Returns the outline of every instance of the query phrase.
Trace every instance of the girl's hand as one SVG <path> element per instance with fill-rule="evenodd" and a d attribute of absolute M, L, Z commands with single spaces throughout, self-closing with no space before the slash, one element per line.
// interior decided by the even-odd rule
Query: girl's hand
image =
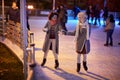
<path fill-rule="evenodd" d="M 48 31 L 48 28 L 43 28 L 43 31 L 46 32 Z"/>
<path fill-rule="evenodd" d="M 57 32 L 59 33 L 57 34 L 62 35 L 62 32 L 60 31 Z"/>

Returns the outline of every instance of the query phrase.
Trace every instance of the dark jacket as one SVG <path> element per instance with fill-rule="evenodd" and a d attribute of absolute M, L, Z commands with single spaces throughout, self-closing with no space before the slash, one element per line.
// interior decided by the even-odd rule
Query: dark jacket
<path fill-rule="evenodd" d="M 6 16 L 6 21 L 8 21 L 8 19 L 14 21 L 15 22 L 20 22 L 20 13 L 19 9 L 15 9 L 11 8 L 7 11 Z M 10 18 L 8 18 L 8 17 L 9 17 Z"/>

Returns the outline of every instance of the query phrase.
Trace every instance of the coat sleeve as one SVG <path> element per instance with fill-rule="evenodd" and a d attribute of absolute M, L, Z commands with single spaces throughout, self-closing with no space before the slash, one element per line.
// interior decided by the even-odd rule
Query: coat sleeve
<path fill-rule="evenodd" d="M 61 25 L 59 23 L 58 26 L 58 33 L 61 34 L 63 34 L 61 33 L 65 30 L 63 30 Z"/>
<path fill-rule="evenodd" d="M 75 41 L 76 41 L 78 36 L 79 30 L 79 21 L 76 27 L 75 34 Z"/>
<path fill-rule="evenodd" d="M 48 30 L 48 26 L 49 22 L 47 22 L 43 29 L 44 32 L 47 32 Z"/>
<path fill-rule="evenodd" d="M 86 39 L 89 40 L 90 35 L 90 31 L 89 24 L 85 25 L 87 26 L 87 32 Z"/>
<path fill-rule="evenodd" d="M 58 30 L 61 31 L 62 31 L 62 27 L 59 23 L 58 25 Z"/>

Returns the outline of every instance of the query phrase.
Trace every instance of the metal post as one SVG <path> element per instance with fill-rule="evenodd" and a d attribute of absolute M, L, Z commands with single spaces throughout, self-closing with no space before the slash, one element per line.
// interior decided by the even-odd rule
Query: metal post
<path fill-rule="evenodd" d="M 23 37 L 22 35 L 23 42 L 22 46 L 23 44 L 23 54 L 24 62 L 23 60 L 24 64 L 23 66 L 24 68 L 24 74 L 25 80 L 27 79 L 27 72 L 28 74 L 27 69 L 27 50 L 26 52 L 27 44 L 27 31 L 28 33 L 27 28 L 27 22 L 26 17 L 27 19 L 26 14 L 26 0 L 20 0 L 20 20 L 22 31 Z"/>
<path fill-rule="evenodd" d="M 107 2 L 108 1 L 104 0 L 104 7 L 106 7 Z"/>
<path fill-rule="evenodd" d="M 5 27 L 4 18 L 5 20 L 4 13 L 4 0 L 2 0 L 2 20 L 3 32 L 3 38 L 4 36 L 4 25 Z"/>
<path fill-rule="evenodd" d="M 36 63 L 35 58 L 35 44 L 34 43 L 32 44 L 31 45 L 33 49 L 32 56 L 33 64 L 35 64 Z"/>
<path fill-rule="evenodd" d="M 32 32 L 30 32 L 30 43 L 34 43 L 34 33 Z"/>
<path fill-rule="evenodd" d="M 32 52 L 30 56 L 31 56 L 31 62 L 30 67 L 35 67 L 36 66 L 35 55 L 35 44 L 33 43 L 31 43 L 30 46 L 32 50 Z"/>
<path fill-rule="evenodd" d="M 53 10 L 55 10 L 55 0 L 53 0 Z"/>

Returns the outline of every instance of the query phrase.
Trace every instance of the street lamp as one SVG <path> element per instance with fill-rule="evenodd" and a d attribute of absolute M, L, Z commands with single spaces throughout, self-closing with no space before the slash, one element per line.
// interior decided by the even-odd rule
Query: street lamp
<path fill-rule="evenodd" d="M 27 8 L 30 9 L 34 9 L 33 5 L 28 5 Z"/>

